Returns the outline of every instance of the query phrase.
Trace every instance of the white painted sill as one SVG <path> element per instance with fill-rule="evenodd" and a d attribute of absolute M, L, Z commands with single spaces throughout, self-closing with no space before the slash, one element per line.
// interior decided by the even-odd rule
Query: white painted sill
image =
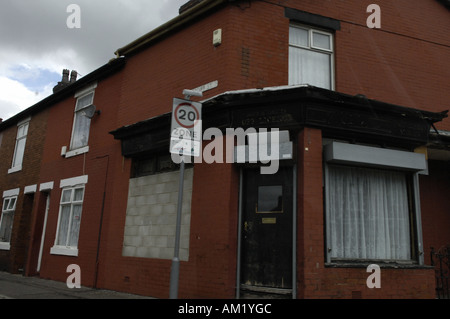
<path fill-rule="evenodd" d="M 89 152 L 89 146 L 86 146 L 81 148 L 69 151 L 66 153 L 65 158 L 68 158 L 83 154 Z"/>
<path fill-rule="evenodd" d="M 21 165 L 14 167 L 8 170 L 8 174 L 10 174 L 21 171 L 22 169 L 22 165 Z"/>
<path fill-rule="evenodd" d="M 55 246 L 51 248 L 50 253 L 53 255 L 57 255 L 72 256 L 77 257 L 78 255 L 78 248 L 70 247 L 59 246 Z"/>
<path fill-rule="evenodd" d="M 9 251 L 11 246 L 10 247 L 10 243 L 2 242 L 0 242 L 0 250 L 7 251 Z"/>

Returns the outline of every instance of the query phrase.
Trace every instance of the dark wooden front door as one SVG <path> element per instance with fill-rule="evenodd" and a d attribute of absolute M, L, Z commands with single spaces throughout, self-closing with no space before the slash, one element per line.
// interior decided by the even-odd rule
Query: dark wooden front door
<path fill-rule="evenodd" d="M 241 285 L 245 287 L 261 287 L 287 289 L 292 289 L 292 235 L 293 185 L 292 168 L 280 167 L 279 173 L 272 175 L 261 175 L 259 169 L 248 169 L 244 171 L 244 183 L 242 228 Z"/>

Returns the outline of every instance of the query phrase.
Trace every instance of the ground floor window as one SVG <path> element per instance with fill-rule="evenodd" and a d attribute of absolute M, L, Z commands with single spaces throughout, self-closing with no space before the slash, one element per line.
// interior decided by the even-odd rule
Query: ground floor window
<path fill-rule="evenodd" d="M 411 223 L 412 221 L 409 186 L 410 181 L 409 174 L 404 172 L 367 168 L 336 165 L 328 165 L 328 214 L 329 218 L 330 254 L 332 259 L 349 259 L 411 260 L 412 256 L 411 252 L 412 248 Z"/>
<path fill-rule="evenodd" d="M 83 199 L 84 197 L 84 185 L 83 187 L 69 188 L 63 189 L 61 198 L 59 220 L 55 246 L 72 247 L 77 248 L 78 242 L 81 219 Z"/>
<path fill-rule="evenodd" d="M 158 174 L 167 172 L 178 171 L 180 167 L 180 165 L 175 164 L 171 158 L 171 154 L 167 151 L 168 152 L 162 152 L 147 156 L 137 158 L 133 158 L 132 163 L 131 178 L 136 178 Z M 192 164 L 187 166 L 192 167 Z"/>
<path fill-rule="evenodd" d="M 384 262 L 424 264 L 420 203 L 419 174 L 427 170 L 426 155 L 405 150 L 384 148 L 333 141 L 324 138 L 324 151 L 325 173 L 324 177 L 325 197 L 326 257 L 327 262 L 355 262 L 380 261 Z"/>
<path fill-rule="evenodd" d="M 17 196 L 7 197 L 3 199 L 2 212 L 0 218 L 0 243 L 5 243 L 9 244 L 11 240 L 11 236 L 13 224 L 15 208 L 16 208 Z"/>

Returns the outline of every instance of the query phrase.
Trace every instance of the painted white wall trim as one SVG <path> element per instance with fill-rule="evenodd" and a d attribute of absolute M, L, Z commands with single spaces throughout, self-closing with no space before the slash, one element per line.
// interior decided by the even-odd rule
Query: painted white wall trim
<path fill-rule="evenodd" d="M 18 196 L 20 192 L 20 188 L 15 188 L 17 189 L 8 190 L 3 192 L 3 198 L 7 197 Z"/>
<path fill-rule="evenodd" d="M 66 179 L 60 181 L 60 188 L 77 186 L 78 185 L 87 184 L 88 182 L 88 175 L 83 175 L 85 176 L 82 176 Z"/>
<path fill-rule="evenodd" d="M 51 248 L 50 253 L 53 255 L 57 255 L 74 256 L 74 257 L 78 256 L 78 249 L 76 248 L 72 248 L 60 246 L 55 246 Z"/>
<path fill-rule="evenodd" d="M 46 182 L 48 183 L 44 183 L 40 184 L 40 189 L 41 193 L 43 191 L 47 191 L 52 190 L 54 186 L 54 182 Z"/>
<path fill-rule="evenodd" d="M 29 185 L 31 186 L 26 186 L 24 190 L 24 194 L 31 194 L 36 193 L 37 189 L 37 185 Z"/>

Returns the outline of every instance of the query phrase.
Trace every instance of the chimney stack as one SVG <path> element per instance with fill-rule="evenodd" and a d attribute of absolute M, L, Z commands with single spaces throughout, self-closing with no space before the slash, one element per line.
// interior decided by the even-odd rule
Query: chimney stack
<path fill-rule="evenodd" d="M 62 73 L 62 79 L 53 89 L 53 93 L 56 93 L 61 90 L 73 83 L 75 83 L 77 78 L 78 73 L 74 70 L 73 69 L 71 73 L 69 69 L 64 69 Z M 69 78 L 69 73 L 70 75 L 70 81 Z"/>

